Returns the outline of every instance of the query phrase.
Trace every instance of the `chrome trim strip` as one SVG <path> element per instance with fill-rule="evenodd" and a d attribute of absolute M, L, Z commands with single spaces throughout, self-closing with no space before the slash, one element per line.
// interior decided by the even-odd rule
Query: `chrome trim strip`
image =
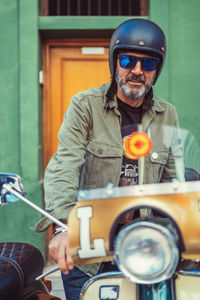
<path fill-rule="evenodd" d="M 94 281 L 101 279 L 112 278 L 117 278 L 115 277 L 120 278 L 120 277 L 125 278 L 127 278 L 122 274 L 124 273 L 117 271 L 113 271 L 115 272 L 108 272 L 99 274 L 92 277 L 87 281 L 86 281 L 81 290 L 80 297 L 80 298 L 78 299 L 83 300 L 85 294 L 90 285 L 93 284 Z"/>
<path fill-rule="evenodd" d="M 200 192 L 200 181 L 191 181 L 189 182 L 177 182 L 150 184 L 138 185 L 132 186 L 118 187 L 114 187 L 111 185 L 106 186 L 108 187 L 103 188 L 88 190 L 83 190 L 79 191 L 78 196 L 78 201 L 87 200 L 91 200 L 109 198 L 123 197 L 134 196 L 140 196 L 168 194 L 182 194 L 194 192 Z"/>
<path fill-rule="evenodd" d="M 189 276 L 200 277 L 200 269 L 199 271 L 191 270 L 179 270 L 178 273 L 185 276 Z"/>

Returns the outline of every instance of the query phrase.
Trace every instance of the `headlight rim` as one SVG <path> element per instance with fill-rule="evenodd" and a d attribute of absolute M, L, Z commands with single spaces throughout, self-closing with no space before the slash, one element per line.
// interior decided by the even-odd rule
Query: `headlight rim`
<path fill-rule="evenodd" d="M 152 222 L 152 218 L 150 221 L 146 220 L 142 220 L 133 221 L 133 223 L 127 225 L 123 228 L 122 228 L 117 237 L 115 241 L 114 254 L 115 259 L 116 263 L 117 264 L 120 271 L 131 281 L 135 283 L 144 284 L 152 284 L 160 282 L 168 279 L 172 276 L 175 271 L 178 264 L 179 258 L 179 251 L 176 238 L 174 236 L 170 229 L 167 228 L 160 224 Z M 130 273 L 120 262 L 119 251 L 121 240 L 125 234 L 125 236 L 127 236 L 127 232 L 133 231 L 132 230 L 137 227 L 149 227 L 157 230 L 167 237 L 168 242 L 170 242 L 172 251 L 172 255 L 173 259 L 170 265 L 167 269 L 160 273 L 160 275 L 154 278 L 148 279 L 143 278 L 143 279 L 137 277 Z"/>

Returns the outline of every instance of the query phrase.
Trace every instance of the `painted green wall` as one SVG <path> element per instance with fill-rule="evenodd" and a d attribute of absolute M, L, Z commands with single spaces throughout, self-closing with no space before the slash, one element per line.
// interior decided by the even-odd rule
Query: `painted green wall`
<path fill-rule="evenodd" d="M 42 192 L 40 179 L 41 159 L 41 152 L 40 129 L 39 124 L 41 115 L 40 115 L 38 91 L 38 29 L 37 25 L 38 15 L 37 1 L 33 0 L 1 0 L 0 5 L 0 38 L 1 42 L 0 69 L 0 109 L 1 113 L 0 126 L 1 137 L 0 158 L 0 172 L 17 173 L 22 177 L 27 193 L 27 197 L 37 204 L 41 206 L 42 196 Z M 44 237 L 34 232 L 34 226 L 40 215 L 23 203 L 19 202 L 11 205 L 7 205 L 0 208 L 0 241 L 24 241 L 32 244 L 44 250 Z"/>
<path fill-rule="evenodd" d="M 6 169 L 10 170 L 11 169 L 15 172 L 19 172 L 20 166 L 20 143 L 19 110 L 19 89 L 18 85 L 19 81 L 18 75 L 19 65 L 18 55 L 19 57 L 18 41 L 19 37 L 17 23 L 18 25 L 17 5 L 16 1 L 9 1 L 5 0 L 1 1 L 0 18 L 0 22 L 1 26 L 0 35 L 1 44 L 0 49 L 0 107 L 1 116 L 0 121 L 1 122 L 0 131 L 1 140 L 0 145 L 0 160 L 1 172 Z"/>
<path fill-rule="evenodd" d="M 27 192 L 28 198 L 38 205 L 43 206 L 42 194 L 43 160 L 42 155 L 43 151 L 42 136 L 43 132 L 42 119 L 42 91 L 38 81 L 38 73 L 41 62 L 41 40 L 49 37 L 53 38 L 82 37 L 104 37 L 110 36 L 113 29 L 127 17 L 69 17 L 38 17 L 38 0 L 0 0 L 0 38 L 1 42 L 0 51 L 0 110 L 1 114 L 0 123 L 1 142 L 0 153 L 0 172 L 18 173 L 22 178 Z M 199 23 L 200 7 L 199 0 L 150 0 L 150 12 L 149 19 L 158 23 L 166 33 L 168 44 L 168 52 L 165 66 L 155 88 L 156 93 L 176 106 L 179 114 L 181 126 L 189 127 L 198 138 L 200 123 L 199 113 L 200 109 L 199 94 L 199 86 L 198 82 L 200 65 L 199 52 L 200 43 L 199 30 Z M 34 232 L 34 226 L 40 215 L 24 204 L 19 202 L 12 205 L 0 207 L 0 240 L 26 241 L 35 245 L 44 251 L 45 235 L 41 235 Z"/>
<path fill-rule="evenodd" d="M 198 138 L 200 143 L 200 136 L 199 132 L 200 128 L 200 119 L 199 115 L 200 111 L 200 88 L 199 81 L 200 59 L 200 55 L 199 51 L 200 47 L 200 37 L 199 32 L 200 26 L 200 22 L 199 18 L 200 14 L 200 3 L 198 0 L 184 1 L 179 0 L 173 1 L 171 0 L 170 9 L 170 34 L 171 50 L 170 54 L 171 62 L 171 69 L 170 74 L 171 78 L 170 82 L 171 98 L 173 98 L 174 103 L 178 108 L 180 119 L 180 123 L 184 126 L 192 130 Z"/>
<path fill-rule="evenodd" d="M 168 42 L 167 60 L 166 65 L 156 88 L 157 93 L 176 106 L 178 113 L 181 127 L 190 129 L 197 139 L 200 145 L 200 137 L 199 133 L 200 127 L 200 121 L 199 114 L 200 110 L 199 91 L 199 80 L 200 58 L 199 52 L 200 44 L 200 37 L 199 33 L 200 23 L 199 19 L 200 11 L 200 2 L 197 0 L 170 0 L 166 1 L 154 0 L 150 0 L 150 19 L 158 23 L 166 33 Z"/>

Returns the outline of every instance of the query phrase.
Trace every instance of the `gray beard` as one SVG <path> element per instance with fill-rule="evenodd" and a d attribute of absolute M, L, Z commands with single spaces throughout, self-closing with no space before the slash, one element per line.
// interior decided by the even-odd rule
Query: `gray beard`
<path fill-rule="evenodd" d="M 116 72 L 115 79 L 121 91 L 124 95 L 124 96 L 129 98 L 133 100 L 136 100 L 143 96 L 147 94 L 152 86 L 152 85 L 154 81 L 154 77 L 152 80 L 147 86 L 145 83 L 145 79 L 143 75 L 139 76 L 138 77 L 138 81 L 142 81 L 144 84 L 141 88 L 141 86 L 134 85 L 133 84 L 134 88 L 130 88 L 127 83 L 128 82 L 123 82 L 123 80 L 121 76 L 120 76 L 118 72 Z M 133 76 L 135 80 L 137 78 L 134 74 Z M 131 79 L 131 76 L 130 77 Z"/>

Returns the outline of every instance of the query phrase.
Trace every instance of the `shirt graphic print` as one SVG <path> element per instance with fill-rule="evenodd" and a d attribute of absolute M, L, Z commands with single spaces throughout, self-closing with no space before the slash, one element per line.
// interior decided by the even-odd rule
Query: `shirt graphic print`
<path fill-rule="evenodd" d="M 142 111 L 142 107 L 136 108 L 134 108 L 118 99 L 118 107 L 122 117 L 121 132 L 123 143 L 123 159 L 120 177 L 120 180 L 119 185 L 121 186 L 138 184 L 138 161 L 136 157 L 132 156 L 129 152 L 127 145 L 128 139 L 131 135 L 133 132 L 138 131 L 138 126 L 141 122 Z"/>

